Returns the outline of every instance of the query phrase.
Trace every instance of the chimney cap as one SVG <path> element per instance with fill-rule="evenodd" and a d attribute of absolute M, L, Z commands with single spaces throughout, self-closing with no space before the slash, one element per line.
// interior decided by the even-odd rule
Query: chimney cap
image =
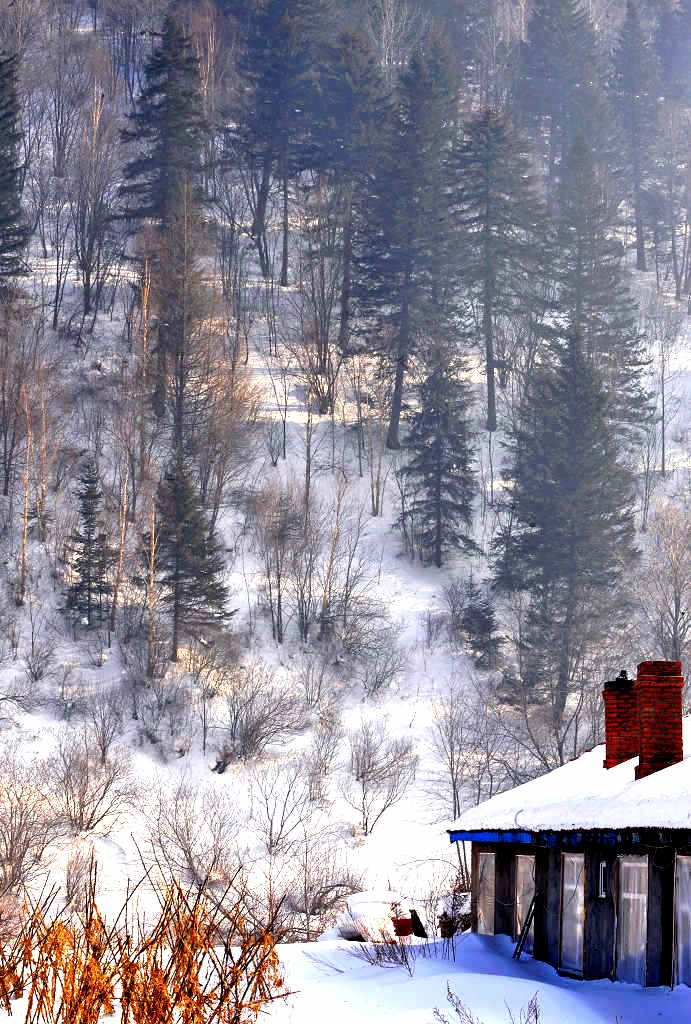
<path fill-rule="evenodd" d="M 629 678 L 626 670 L 622 669 L 617 677 L 611 680 L 606 681 L 604 685 L 606 690 L 626 690 L 632 687 L 635 681 L 635 680 Z"/>

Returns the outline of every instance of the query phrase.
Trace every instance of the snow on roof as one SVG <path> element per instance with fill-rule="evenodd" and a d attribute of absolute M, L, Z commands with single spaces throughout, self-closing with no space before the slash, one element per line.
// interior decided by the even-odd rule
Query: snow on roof
<path fill-rule="evenodd" d="M 543 776 L 494 797 L 463 812 L 449 831 L 500 830 L 548 831 L 638 828 L 691 828 L 691 716 L 683 720 L 685 757 L 682 761 L 636 782 L 633 772 L 638 763 L 637 756 L 611 769 L 604 769 L 605 745 L 601 745 Z"/>

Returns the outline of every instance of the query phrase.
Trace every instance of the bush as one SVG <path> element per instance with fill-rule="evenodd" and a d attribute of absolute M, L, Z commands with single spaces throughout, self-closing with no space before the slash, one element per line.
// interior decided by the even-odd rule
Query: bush
<path fill-rule="evenodd" d="M 361 827 L 365 836 L 370 833 L 386 810 L 401 800 L 410 784 L 414 781 L 418 758 L 413 752 L 412 741 L 407 739 L 390 739 L 382 722 L 376 724 L 363 722 L 358 730 L 349 735 L 350 754 L 348 767 L 349 776 L 342 786 L 342 793 L 348 804 L 360 814 Z"/>
<path fill-rule="evenodd" d="M 169 879 L 203 887 L 218 882 L 225 887 L 234 876 L 238 866 L 237 840 L 243 822 L 236 806 L 226 794 L 220 793 L 217 788 L 206 786 L 200 787 L 183 778 L 173 790 L 159 788 L 155 798 L 154 809 L 149 818 L 149 842 L 155 861 Z"/>
<path fill-rule="evenodd" d="M 300 708 L 300 703 L 291 691 L 276 684 L 274 674 L 263 662 L 257 661 L 245 666 L 236 666 L 228 678 L 226 698 L 227 710 L 227 720 L 223 728 L 228 738 L 222 749 L 216 768 L 220 773 L 233 758 L 249 758 L 261 755 L 271 743 L 276 742 L 291 732 L 299 730 L 306 723 Z"/>
<path fill-rule="evenodd" d="M 56 815 L 75 832 L 90 831 L 107 823 L 112 826 L 124 811 L 130 808 L 137 794 L 130 767 L 129 751 L 121 748 L 113 751 L 113 757 L 102 763 L 100 753 L 89 744 L 87 729 L 77 733 L 63 734 L 59 737 L 56 754 L 46 762 L 47 783 Z"/>

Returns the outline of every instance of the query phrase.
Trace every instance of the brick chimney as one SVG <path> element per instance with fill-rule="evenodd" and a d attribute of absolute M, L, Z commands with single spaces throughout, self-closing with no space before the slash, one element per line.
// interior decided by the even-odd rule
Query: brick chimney
<path fill-rule="evenodd" d="M 651 661 L 639 663 L 635 691 L 638 707 L 639 763 L 635 773 L 636 779 L 641 779 L 683 760 L 682 715 L 682 689 L 684 681 L 681 671 L 681 661 Z"/>
<path fill-rule="evenodd" d="M 603 697 L 605 712 L 606 757 L 603 763 L 604 767 L 609 769 L 637 755 L 639 751 L 639 721 L 635 680 L 629 679 L 624 669 L 617 678 L 604 683 Z"/>

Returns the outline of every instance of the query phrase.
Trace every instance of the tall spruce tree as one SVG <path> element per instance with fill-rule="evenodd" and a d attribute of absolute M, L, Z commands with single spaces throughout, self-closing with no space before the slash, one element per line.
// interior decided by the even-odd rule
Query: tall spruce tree
<path fill-rule="evenodd" d="M 203 115 L 198 59 L 193 52 L 190 41 L 173 15 L 169 14 L 165 18 L 159 44 L 155 48 L 144 69 L 144 84 L 134 110 L 129 116 L 131 126 L 122 132 L 123 143 L 135 145 L 138 151 L 124 168 L 125 183 L 121 189 L 121 195 L 126 202 L 126 216 L 133 221 L 152 220 L 165 231 L 178 209 L 182 193 L 192 187 L 200 188 L 202 175 L 202 156 L 204 141 L 209 130 Z"/>
<path fill-rule="evenodd" d="M 580 337 L 584 353 L 611 394 L 607 415 L 623 429 L 631 430 L 645 422 L 649 415 L 648 400 L 642 380 L 645 361 L 635 302 L 629 289 L 626 271 L 622 263 L 623 249 L 615 234 L 615 213 L 584 137 L 577 137 L 570 148 L 560 189 L 554 253 L 551 263 L 561 321 Z"/>
<path fill-rule="evenodd" d="M 483 349 L 487 384 L 487 430 L 494 431 L 497 425 L 495 370 L 505 366 L 504 353 L 497 350 L 502 336 L 501 319 L 508 316 L 528 318 L 537 308 L 536 274 L 544 247 L 545 226 L 543 208 L 538 196 L 526 144 L 501 112 L 485 109 L 470 119 L 456 148 L 453 166 L 454 178 L 458 185 L 455 197 L 459 274 L 462 284 L 469 293 L 475 310 L 473 334 Z"/>
<path fill-rule="evenodd" d="M 316 103 L 315 76 L 318 65 L 314 45 L 328 22 L 329 0 L 267 0 L 258 6 L 250 22 L 245 51 L 240 66 L 244 84 L 240 109 L 237 116 L 242 150 L 256 188 L 251 232 L 256 242 L 262 272 L 266 278 L 270 272 L 266 235 L 266 221 L 270 191 L 274 181 L 278 180 L 282 192 L 283 222 L 281 285 L 288 284 L 288 233 L 289 219 L 288 188 L 290 179 L 312 162 L 310 139 L 311 118 Z"/>
<path fill-rule="evenodd" d="M 594 149 L 602 156 L 608 152 L 610 140 L 609 118 L 602 85 L 602 62 L 595 33 L 584 4 L 579 0 L 535 0 L 527 26 L 526 39 L 521 48 L 514 99 L 523 123 L 529 128 L 538 152 L 544 157 L 550 181 L 558 180 L 560 167 L 573 138 L 580 132 L 590 139 Z"/>
<path fill-rule="evenodd" d="M 225 568 L 221 545 L 209 525 L 192 478 L 179 451 L 176 457 L 159 486 L 156 499 L 158 534 L 157 578 L 164 591 L 164 599 L 170 610 L 172 630 L 171 661 L 177 661 L 182 636 L 198 635 L 223 623 L 226 618 L 227 589 L 222 579 Z"/>
<path fill-rule="evenodd" d="M 382 73 L 371 46 L 364 35 L 350 31 L 342 31 L 333 45 L 324 48 L 324 62 L 320 72 L 320 99 L 312 130 L 316 164 L 320 171 L 320 177 L 328 181 L 341 210 L 342 227 L 340 252 L 342 263 L 342 280 L 340 303 L 339 345 L 344 353 L 348 348 L 350 329 L 353 262 L 353 211 L 355 206 L 361 206 L 381 152 L 382 127 L 391 120 L 392 106 Z"/>
<path fill-rule="evenodd" d="M 526 708 L 548 708 L 550 738 L 539 753 L 546 767 L 565 760 L 568 741 L 573 740 L 571 696 L 588 655 L 606 634 L 628 622 L 624 579 L 627 566 L 635 560 L 632 477 L 619 448 L 617 435 L 610 423 L 608 392 L 602 385 L 592 361 L 585 356 L 581 339 L 575 332 L 558 344 L 556 365 L 546 366 L 533 380 L 526 393 L 521 416 L 510 437 L 507 499 L 512 511 L 513 527 L 495 544 L 494 583 L 502 590 L 525 593 L 529 608 L 521 637 L 521 697 Z"/>
<path fill-rule="evenodd" d="M 412 418 L 405 445 L 409 457 L 399 472 L 406 479 L 411 498 L 401 516 L 411 522 L 401 524 L 406 528 L 412 523 L 422 555 L 441 568 L 446 553 L 461 548 L 472 551 L 475 546 L 470 535 L 472 520 L 472 500 L 475 489 L 473 474 L 468 419 L 470 399 L 461 362 L 449 346 L 433 343 L 433 350 L 428 354 L 423 378 L 418 390 L 419 409 Z"/>
<path fill-rule="evenodd" d="M 370 335 L 376 329 L 392 381 L 392 396 L 387 438 L 388 448 L 400 448 L 399 428 L 407 368 L 425 324 L 438 324 L 442 310 L 441 293 L 447 289 L 451 259 L 451 221 L 449 211 L 449 157 L 454 124 L 453 90 L 448 65 L 442 50 L 431 46 L 429 52 L 414 54 L 400 81 L 397 110 L 386 138 L 385 149 L 370 182 L 366 201 L 357 212 L 355 233 L 354 292 L 361 328 Z"/>
<path fill-rule="evenodd" d="M 124 143 L 137 145 L 139 151 L 125 167 L 126 182 L 120 190 L 126 205 L 126 215 L 132 222 L 153 221 L 156 230 L 147 237 L 146 254 L 153 262 L 154 293 L 160 310 L 156 348 L 157 365 L 153 374 L 153 403 L 157 416 L 162 417 L 169 406 L 168 399 L 171 378 L 173 382 L 172 418 L 173 448 L 182 452 L 190 362 L 191 321 L 199 310 L 199 294 L 195 247 L 201 238 L 198 226 L 202 196 L 203 148 L 208 129 L 202 110 L 199 62 L 192 50 L 190 41 L 175 18 L 169 14 L 165 18 L 159 44 L 145 66 L 143 88 L 130 119 L 132 127 L 122 132 Z"/>
<path fill-rule="evenodd" d="M 628 196 L 632 204 L 635 225 L 637 269 L 645 272 L 646 266 L 643 215 L 643 190 L 646 174 L 650 169 L 658 110 L 659 69 L 655 53 L 643 30 L 635 0 L 628 0 L 626 13 L 614 59 L 614 74 L 611 86 L 614 107 L 624 142 L 624 166 Z"/>
<path fill-rule="evenodd" d="M 22 218 L 21 203 L 20 169 L 18 155 L 18 148 L 21 137 L 17 91 L 18 58 L 14 56 L 0 56 L 0 293 L 7 293 L 9 280 L 26 273 L 26 266 L 21 256 L 28 240 L 29 232 Z"/>
<path fill-rule="evenodd" d="M 103 493 L 95 460 L 90 457 L 85 464 L 80 477 L 80 488 L 77 492 L 80 525 L 72 534 L 70 539 L 75 551 L 72 569 L 76 578 L 71 582 L 68 592 L 68 605 L 84 613 L 88 627 L 92 625 L 97 610 L 99 623 L 103 617 L 103 599 L 112 589 L 107 577 L 107 572 L 112 560 L 112 554 L 108 545 L 102 515 Z"/>

